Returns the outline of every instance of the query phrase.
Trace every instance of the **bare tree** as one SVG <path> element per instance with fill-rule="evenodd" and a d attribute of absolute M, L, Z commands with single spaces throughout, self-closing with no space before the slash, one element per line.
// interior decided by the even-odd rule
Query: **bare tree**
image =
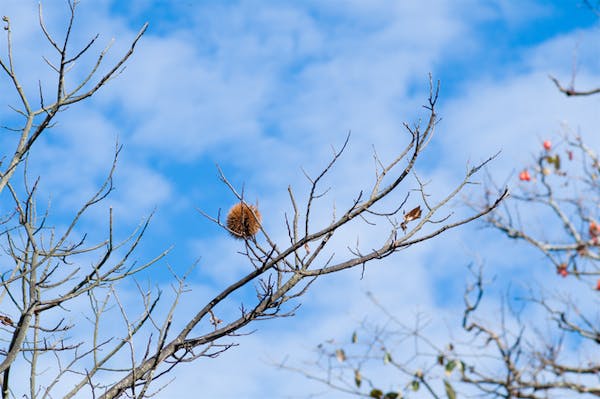
<path fill-rule="evenodd" d="M 59 41 L 45 28 L 41 6 L 39 12 L 40 30 L 56 53 L 53 59 L 43 59 L 55 73 L 56 97 L 50 101 L 39 96 L 40 107 L 36 109 L 26 95 L 13 62 L 10 19 L 4 16 L 8 52 L 0 61 L 3 71 L 10 79 L 20 105 L 13 107 L 23 123 L 14 129 L 21 135 L 12 153 L 7 151 L 0 178 L 0 191 L 15 209 L 2 219 L 2 247 L 13 268 L 2 274 L 0 298 L 2 302 L 0 338 L 7 346 L 1 350 L 2 397 L 93 397 L 97 398 L 148 397 L 157 391 L 152 382 L 171 372 L 176 365 L 204 357 L 214 357 L 233 346 L 232 338 L 245 332 L 244 327 L 258 320 L 293 315 L 301 297 L 317 277 L 355 267 L 362 267 L 487 214 L 506 196 L 506 189 L 489 205 L 461 219 L 445 213 L 449 202 L 459 194 L 488 160 L 468 170 L 462 182 L 445 196 L 435 201 L 429 198 L 413 169 L 433 135 L 437 122 L 436 105 L 439 87 L 431 81 L 425 127 L 406 125 L 407 141 L 392 160 L 384 161 L 375 154 L 375 175 L 372 182 L 366 182 L 346 209 L 333 209 L 329 223 L 317 225 L 312 218 L 316 203 L 327 198 L 321 183 L 342 155 L 350 136 L 316 176 L 306 174 L 309 190 L 307 198 L 298 198 L 291 186 L 287 188 L 291 208 L 283 223 L 287 230 L 287 238 L 274 237 L 264 228 L 258 208 L 247 203 L 242 191 L 232 185 L 219 169 L 221 181 L 229 188 L 237 205 L 228 219 L 201 213 L 240 241 L 249 272 L 222 289 L 218 294 L 191 314 L 180 315 L 186 322 L 176 326 L 173 321 L 181 297 L 187 293 L 187 275 L 174 276 L 173 293 L 169 303 L 160 308 L 161 291 L 138 286 L 141 301 L 137 313 L 127 308 L 121 300 L 123 282 L 135 283 L 134 276 L 165 257 L 169 249 L 140 264 L 132 258 L 148 226 L 150 216 L 124 240 L 114 238 L 112 210 L 108 210 L 108 230 L 104 239 L 92 243 L 78 231 L 83 215 L 93 207 L 98 207 L 113 189 L 112 181 L 121 148 L 117 145 L 113 163 L 103 184 L 73 215 L 64 227 L 51 227 L 50 208 L 38 205 L 38 183 L 42 176 L 31 179 L 25 162 L 35 141 L 49 128 L 58 112 L 95 94 L 121 71 L 148 26 L 143 26 L 131 44 L 129 51 L 103 75 L 97 76 L 108 47 L 101 51 L 89 75 L 71 88 L 65 79 L 72 65 L 91 51 L 97 36 L 76 52 L 69 49 L 77 1 L 72 1 L 64 40 Z M 334 256 L 329 244 L 336 233 L 348 227 L 386 225 L 389 234 L 380 237 L 377 247 L 360 248 L 358 244 L 341 256 Z M 257 300 L 249 305 L 240 304 L 239 315 L 227 320 L 219 319 L 221 304 L 246 287 L 256 286 Z M 75 308 L 84 315 L 80 321 L 67 318 L 65 314 Z M 78 341 L 72 335 L 81 328 L 89 338 Z M 416 184 L 417 199 L 408 195 Z M 406 209 L 409 200 L 419 206 Z M 115 312 L 121 318 L 118 325 L 114 320 Z"/>
<path fill-rule="evenodd" d="M 386 317 L 386 322 L 374 325 L 366 322 L 358 326 L 354 333 L 345 338 L 325 342 L 317 348 L 316 360 L 302 366 L 284 363 L 279 366 L 323 383 L 334 390 L 357 396 L 389 399 L 404 396 L 419 390 L 434 398 L 445 397 L 454 398 L 457 392 L 488 397 L 538 399 L 568 395 L 600 396 L 599 372 L 600 334 L 598 304 L 598 292 L 600 288 L 600 216 L 598 212 L 600 165 L 598 155 L 585 145 L 581 137 L 566 135 L 559 143 L 543 142 L 533 164 L 521 170 L 517 177 L 519 181 L 511 191 L 511 198 L 481 219 L 485 224 L 496 229 L 510 239 L 522 241 L 538 251 L 547 261 L 545 265 L 548 274 L 560 276 L 559 281 L 569 285 L 567 289 L 560 285 L 553 288 L 552 280 L 546 277 L 534 282 L 512 282 L 518 287 L 508 292 L 492 315 L 481 309 L 489 283 L 485 283 L 481 269 L 472 268 L 472 279 L 464 294 L 463 332 L 449 332 L 447 346 L 429 339 L 431 316 L 419 315 L 412 326 L 381 306 L 372 294 L 370 298 Z M 393 383 L 382 377 L 391 369 L 404 379 L 394 378 Z M 492 183 L 487 193 L 497 192 Z"/>
<path fill-rule="evenodd" d="M 520 301 L 545 315 L 545 330 L 538 320 L 532 321 L 520 316 L 524 310 L 512 310 L 513 323 L 495 323 L 476 317 L 485 289 L 480 272 L 465 294 L 465 312 L 463 328 L 485 342 L 486 355 L 494 359 L 494 368 L 478 369 L 473 362 L 463 370 L 461 381 L 492 397 L 543 398 L 568 395 L 589 396 L 600 396 L 598 377 L 600 366 L 598 360 L 600 337 L 598 302 L 600 287 L 600 216 L 598 212 L 600 160 L 597 153 L 587 145 L 581 135 L 565 132 L 556 146 L 548 140 L 544 141 L 532 165 L 520 171 L 518 191 L 512 195 L 512 200 L 488 216 L 485 222 L 509 238 L 525 242 L 544 256 L 550 269 L 571 282 L 569 290 L 562 289 L 550 290 L 542 282 Z M 570 85 L 564 87 L 557 78 L 549 76 L 559 91 L 569 96 L 590 96 L 600 93 L 600 89 L 578 90 L 574 89 L 577 70 L 575 57 Z M 583 1 L 583 5 L 596 15 L 600 15 L 598 1 Z M 455 352 L 451 355 L 455 360 L 461 357 Z"/>
<path fill-rule="evenodd" d="M 411 326 L 382 307 L 371 294 L 371 299 L 387 318 L 385 322 L 377 325 L 361 324 L 353 334 L 341 340 L 324 342 L 317 349 L 317 359 L 302 367 L 283 363 L 278 366 L 321 382 L 332 389 L 353 396 L 392 399 L 409 395 L 414 391 L 424 392 L 425 397 L 454 399 L 458 395 L 491 398 L 519 398 L 536 399 L 560 397 L 600 397 L 600 314 L 599 310 L 600 273 L 600 158 L 581 136 L 567 130 L 555 141 L 543 140 L 530 165 L 524 165 L 513 178 L 510 198 L 480 220 L 487 226 L 495 229 L 508 239 L 521 241 L 547 261 L 541 262 L 548 274 L 557 274 L 565 279 L 555 287 L 546 276 L 537 281 L 511 281 L 520 288 L 508 291 L 492 314 L 482 307 L 491 282 L 486 282 L 481 268 L 470 267 L 472 278 L 465 291 L 462 331 L 449 333 L 447 346 L 430 340 L 428 329 L 431 318 L 421 314 Z M 495 193 L 503 190 L 489 177 L 485 198 L 479 203 L 467 203 L 474 209 L 493 204 Z M 568 90 L 555 78 L 550 78 L 561 92 L 569 96 L 592 96 L 600 90 L 579 91 L 572 89 L 576 71 Z M 394 383 L 380 376 L 393 369 Z M 585 3 L 597 13 L 597 5 Z"/>
<path fill-rule="evenodd" d="M 585 145 L 581 137 L 566 136 L 556 151 L 548 140 L 532 168 L 531 178 L 522 172 L 520 176 L 523 183 L 511 204 L 488 217 L 487 222 L 510 238 L 524 241 L 541 252 L 548 261 L 549 271 L 574 281 L 570 292 L 558 289 L 554 294 L 543 288 L 533 289 L 524 299 L 547 316 L 546 330 L 536 322 L 530 324 L 523 318 L 516 317 L 519 327 L 485 322 L 473 316 L 478 308 L 484 287 L 479 276 L 471 294 L 478 299 L 467 303 L 464 328 L 486 339 L 494 348 L 500 368 L 492 373 L 469 367 L 461 379 L 485 392 L 504 397 L 537 398 L 568 394 L 585 394 L 600 396 L 597 374 L 600 369 L 597 359 L 600 331 L 598 327 L 597 292 L 600 288 L 598 205 L 598 174 L 600 163 L 597 155 Z M 524 215 L 525 211 L 539 215 L 544 224 L 531 223 L 531 218 Z M 577 341 L 577 350 L 569 346 Z M 567 164 L 577 162 L 579 166 Z"/>
<path fill-rule="evenodd" d="M 575 88 L 575 82 L 577 74 L 577 54 L 574 53 L 572 64 L 572 72 L 570 81 L 567 87 L 561 83 L 559 79 L 551 75 L 549 77 L 559 91 L 568 96 L 588 96 L 600 93 L 600 87 L 583 90 Z M 600 17 L 600 2 L 593 0 L 582 0 L 581 5 L 595 15 L 596 17 Z"/>

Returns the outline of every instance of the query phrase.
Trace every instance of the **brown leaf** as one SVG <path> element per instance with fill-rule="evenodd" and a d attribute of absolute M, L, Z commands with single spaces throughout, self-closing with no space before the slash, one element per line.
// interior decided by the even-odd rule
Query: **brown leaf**
<path fill-rule="evenodd" d="M 344 350 L 342 349 L 337 349 L 335 353 L 336 357 L 339 362 L 343 362 L 346 360 L 346 356 Z"/>
<path fill-rule="evenodd" d="M 404 215 L 404 222 L 406 223 L 420 218 L 422 212 L 420 206 L 417 206 L 410 211 Z"/>
<path fill-rule="evenodd" d="M 0 323 L 5 324 L 3 325 L 13 326 L 14 324 L 12 320 L 8 317 L 6 316 L 0 315 Z"/>
<path fill-rule="evenodd" d="M 355 369 L 354 377 L 355 381 L 355 384 L 358 389 L 361 385 L 362 381 L 362 377 L 360 371 L 357 369 Z"/>
<path fill-rule="evenodd" d="M 422 213 L 420 206 L 417 206 L 404 215 L 404 219 L 400 226 L 404 232 L 405 230 L 406 232 L 406 226 L 408 222 L 415 220 L 420 218 Z"/>

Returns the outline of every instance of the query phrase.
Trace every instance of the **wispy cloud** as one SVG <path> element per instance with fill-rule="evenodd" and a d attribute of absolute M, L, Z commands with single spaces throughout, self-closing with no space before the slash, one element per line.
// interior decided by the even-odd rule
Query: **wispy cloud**
<path fill-rule="evenodd" d="M 432 180 L 431 193 L 441 196 L 464 171 L 467 162 L 474 163 L 502 150 L 501 157 L 490 166 L 493 172 L 504 177 L 529 159 L 524 149 L 535 147 L 540 139 L 560 131 L 562 120 L 586 132 L 599 124 L 596 102 L 568 100 L 558 94 L 546 76 L 549 72 L 568 77 L 573 46 L 591 33 L 583 30 L 520 47 L 516 57 L 488 27 L 498 22 L 519 28 L 535 17 L 553 14 L 551 9 L 538 2 L 497 1 L 483 6 L 479 1 L 377 2 L 308 1 L 284 4 L 250 2 L 178 2 L 162 14 L 160 2 L 131 2 L 139 8 L 82 2 L 80 30 L 118 37 L 112 57 L 120 55 L 143 19 L 150 19 L 151 28 L 124 73 L 94 99 L 66 112 L 55 129 L 34 149 L 32 171 L 42 175 L 46 193 L 67 210 L 91 192 L 108 169 L 117 136 L 125 146 L 113 196 L 110 200 L 123 224 L 133 223 L 157 206 L 159 210 L 150 246 L 178 244 L 168 261 L 181 271 L 194 259 L 201 257 L 195 283 L 206 288 L 200 298 L 232 281 L 244 269 L 237 242 L 195 214 L 194 205 L 209 211 L 225 210 L 235 201 L 225 188 L 216 186 L 212 163 L 219 162 L 233 182 L 265 210 L 265 224 L 284 243 L 285 239 L 284 213 L 290 210 L 286 190 L 288 183 L 300 194 L 307 189 L 300 166 L 311 172 L 328 162 L 332 145 L 339 146 L 351 129 L 350 148 L 329 182 L 334 188 L 316 211 L 317 218 L 330 218 L 333 203 L 340 207 L 373 177 L 372 144 L 382 158 L 390 158 L 403 143 L 402 121 L 412 123 L 421 115 L 419 110 L 427 95 L 427 73 L 451 77 L 449 94 L 442 91 L 442 118 L 430 155 L 417 171 Z M 363 278 L 359 270 L 321 279 L 306 296 L 296 318 L 259 324 L 257 334 L 235 339 L 241 344 L 218 359 L 207 359 L 174 372 L 177 379 L 161 395 L 181 398 L 201 379 L 204 396 L 218 398 L 301 397 L 308 388 L 305 379 L 283 375 L 263 360 L 288 355 L 299 359 L 321 340 L 346 335 L 364 315 L 373 312 L 363 293 L 370 290 L 399 317 L 410 319 L 417 308 L 433 315 L 453 315 L 461 305 L 450 299 L 466 274 L 459 257 L 473 248 L 473 230 L 464 229 L 368 267 Z M 41 67 L 41 34 L 35 26 L 35 6 L 11 0 L 2 12 L 12 16 L 24 77 L 34 77 L 27 88 L 34 96 L 38 77 L 45 81 L 51 74 Z M 369 244 L 385 226 L 368 231 L 348 228 L 335 250 L 340 257 L 347 241 Z M 586 46 L 581 61 L 581 84 L 599 83 L 593 51 Z M 64 5 L 46 4 L 48 25 L 59 32 L 64 23 Z M 193 313 L 195 301 L 185 300 L 180 314 Z M 237 375 L 238 387 L 224 383 L 224 374 Z M 488 48 L 500 64 L 487 68 Z M 514 267 L 495 260 L 492 267 Z M 235 312 L 236 304 L 230 303 L 226 312 Z"/>

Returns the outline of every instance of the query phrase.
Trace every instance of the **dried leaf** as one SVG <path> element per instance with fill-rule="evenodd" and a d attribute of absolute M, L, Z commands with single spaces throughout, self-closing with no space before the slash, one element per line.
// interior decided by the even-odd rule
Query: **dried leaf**
<path fill-rule="evenodd" d="M 413 220 L 415 220 L 421 217 L 422 212 L 420 206 L 417 206 L 410 211 L 404 215 L 404 222 L 407 223 Z"/>
<path fill-rule="evenodd" d="M 421 213 L 422 213 L 420 206 L 417 206 L 404 215 L 404 219 L 400 226 L 404 232 L 405 230 L 406 232 L 406 226 L 408 222 L 415 220 L 421 217 Z"/>
<path fill-rule="evenodd" d="M 451 384 L 446 380 L 444 380 L 444 384 L 446 393 L 448 399 L 456 399 L 456 393 Z"/>
<path fill-rule="evenodd" d="M 369 394 L 369 397 L 373 398 L 380 399 L 383 397 L 383 391 L 379 390 L 381 389 L 372 389 Z"/>
<path fill-rule="evenodd" d="M 338 349 L 335 351 L 335 355 L 337 359 L 339 362 L 343 362 L 346 360 L 346 356 L 344 350 L 342 349 Z"/>
<path fill-rule="evenodd" d="M 359 370 L 357 369 L 356 369 L 354 374 L 354 378 L 356 386 L 356 387 L 360 387 L 362 382 L 362 377 Z"/>
<path fill-rule="evenodd" d="M 352 336 L 351 341 L 353 344 L 356 343 L 357 343 L 357 334 L 356 332 L 357 331 L 353 332 Z"/>
<path fill-rule="evenodd" d="M 392 360 L 391 354 L 388 352 L 387 351 L 384 355 L 383 361 L 385 365 L 386 364 L 387 364 L 391 362 Z"/>
<path fill-rule="evenodd" d="M 14 325 L 13 321 L 8 317 L 6 316 L 0 315 L 0 323 L 5 325 L 12 326 Z"/>

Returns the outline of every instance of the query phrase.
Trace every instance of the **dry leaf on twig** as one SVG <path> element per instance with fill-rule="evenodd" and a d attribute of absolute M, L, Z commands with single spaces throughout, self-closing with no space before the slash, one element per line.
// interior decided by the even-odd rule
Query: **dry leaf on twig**
<path fill-rule="evenodd" d="M 400 225 L 403 231 L 406 231 L 406 226 L 408 222 L 415 220 L 420 218 L 422 213 L 420 206 L 417 206 L 404 215 L 404 220 Z"/>

